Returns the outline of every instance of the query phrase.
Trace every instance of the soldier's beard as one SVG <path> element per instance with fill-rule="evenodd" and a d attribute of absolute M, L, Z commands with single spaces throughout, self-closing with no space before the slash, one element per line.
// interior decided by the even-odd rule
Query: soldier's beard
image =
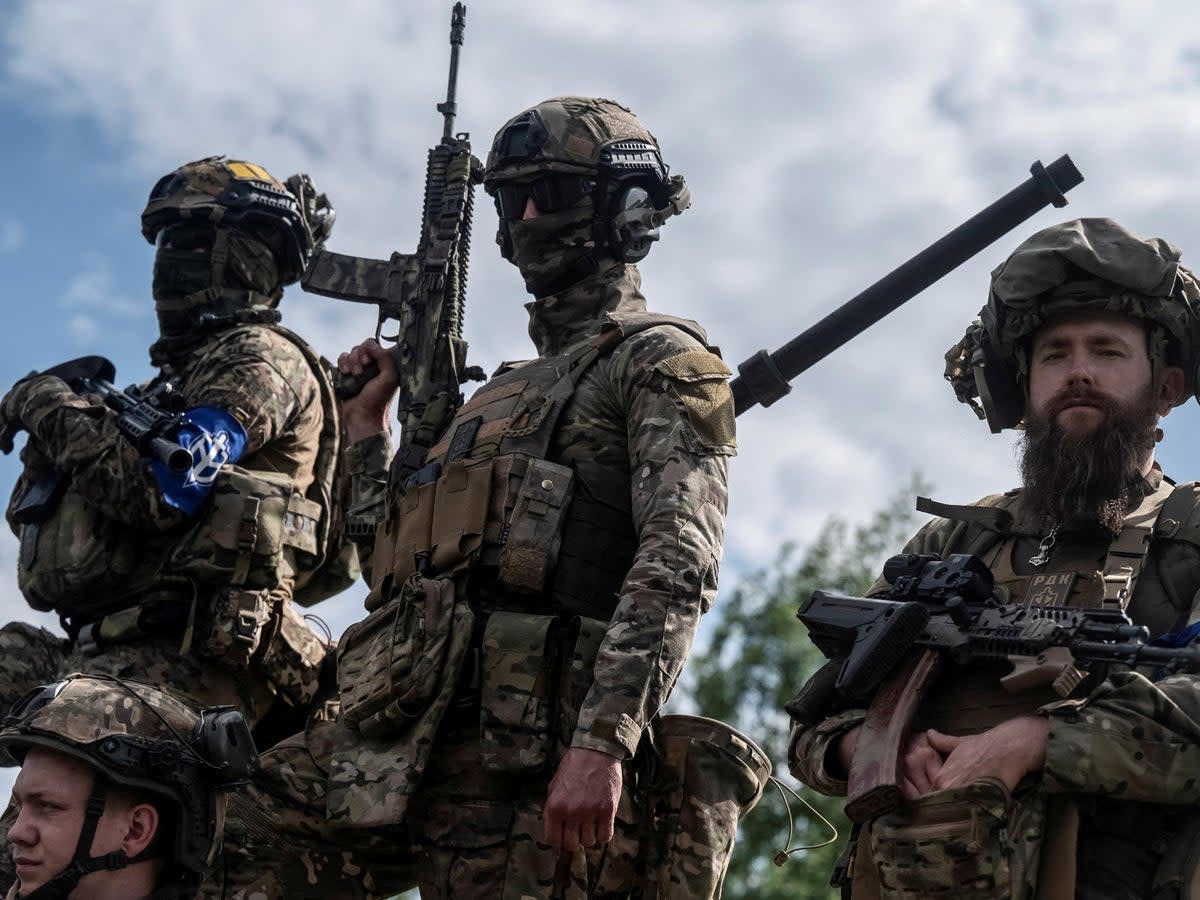
<path fill-rule="evenodd" d="M 1022 506 L 1033 522 L 1043 528 L 1058 524 L 1068 527 L 1103 526 L 1115 535 L 1121 532 L 1134 481 L 1153 443 L 1156 424 L 1155 389 L 1153 383 L 1125 406 L 1106 396 L 1096 393 L 1064 392 L 1052 399 L 1042 414 L 1032 413 L 1026 417 L 1024 433 L 1019 445 L 1023 485 Z M 1057 423 L 1057 415 L 1063 408 L 1081 400 L 1094 405 L 1104 414 L 1100 423 L 1082 435 L 1071 435 Z"/>

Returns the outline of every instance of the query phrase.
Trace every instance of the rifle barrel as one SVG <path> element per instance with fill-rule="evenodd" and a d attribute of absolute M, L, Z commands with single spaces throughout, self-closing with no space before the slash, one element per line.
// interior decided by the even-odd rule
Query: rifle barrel
<path fill-rule="evenodd" d="M 787 383 L 1048 205 L 1066 206 L 1065 193 L 1083 181 L 1083 176 L 1066 154 L 1047 166 L 1033 162 L 1030 178 L 891 272 L 773 353 L 762 350 L 739 365 L 739 376 L 732 381 L 736 415 L 758 404 L 769 406 L 791 390 Z"/>
<path fill-rule="evenodd" d="M 456 88 L 459 52 L 464 39 L 466 6 L 462 3 L 456 2 L 452 11 L 450 39 L 451 52 L 446 101 L 438 104 L 436 109 L 444 115 L 443 141 L 453 138 L 453 128 L 457 110 L 456 97 Z"/>

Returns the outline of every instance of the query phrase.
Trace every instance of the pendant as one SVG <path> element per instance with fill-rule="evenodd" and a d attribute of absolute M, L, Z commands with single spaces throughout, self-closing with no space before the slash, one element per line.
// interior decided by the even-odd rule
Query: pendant
<path fill-rule="evenodd" d="M 1056 536 L 1061 525 L 1055 524 L 1048 533 L 1041 541 L 1039 545 L 1039 552 L 1034 556 L 1029 559 L 1029 563 L 1034 566 L 1041 566 L 1047 563 L 1050 557 L 1050 552 L 1055 543 Z"/>

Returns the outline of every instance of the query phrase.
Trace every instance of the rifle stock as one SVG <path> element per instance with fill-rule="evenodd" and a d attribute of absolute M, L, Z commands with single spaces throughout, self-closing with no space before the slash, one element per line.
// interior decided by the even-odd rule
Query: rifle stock
<path fill-rule="evenodd" d="M 916 711 L 939 670 L 941 656 L 936 650 L 923 650 L 909 656 L 872 700 L 861 728 L 849 772 L 845 812 L 852 822 L 863 823 L 898 807 L 903 798 L 899 780 L 900 763 Z"/>

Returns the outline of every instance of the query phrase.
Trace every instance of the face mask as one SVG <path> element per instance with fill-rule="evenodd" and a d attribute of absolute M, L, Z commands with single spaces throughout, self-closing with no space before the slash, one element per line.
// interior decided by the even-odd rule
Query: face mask
<path fill-rule="evenodd" d="M 211 262 L 209 254 L 192 251 L 161 248 L 156 253 L 152 279 L 152 295 L 156 301 L 166 301 L 177 300 L 207 289 L 211 286 Z M 178 336 L 187 333 L 191 318 L 186 310 L 166 308 L 161 303 L 156 304 L 160 335 L 164 337 Z"/>
<path fill-rule="evenodd" d="M 235 231 L 229 235 L 229 252 L 222 286 L 253 291 L 268 296 L 275 296 L 281 289 L 279 268 L 275 254 L 267 244 L 254 237 Z"/>
<path fill-rule="evenodd" d="M 592 201 L 588 200 L 576 206 L 526 220 L 501 223 L 501 229 L 507 228 L 511 246 L 510 261 L 518 267 L 531 293 L 541 296 L 562 288 L 554 286 L 570 276 L 573 267 L 594 252 L 595 246 L 593 238 L 594 209 Z M 497 238 L 503 247 L 503 232 Z"/>

